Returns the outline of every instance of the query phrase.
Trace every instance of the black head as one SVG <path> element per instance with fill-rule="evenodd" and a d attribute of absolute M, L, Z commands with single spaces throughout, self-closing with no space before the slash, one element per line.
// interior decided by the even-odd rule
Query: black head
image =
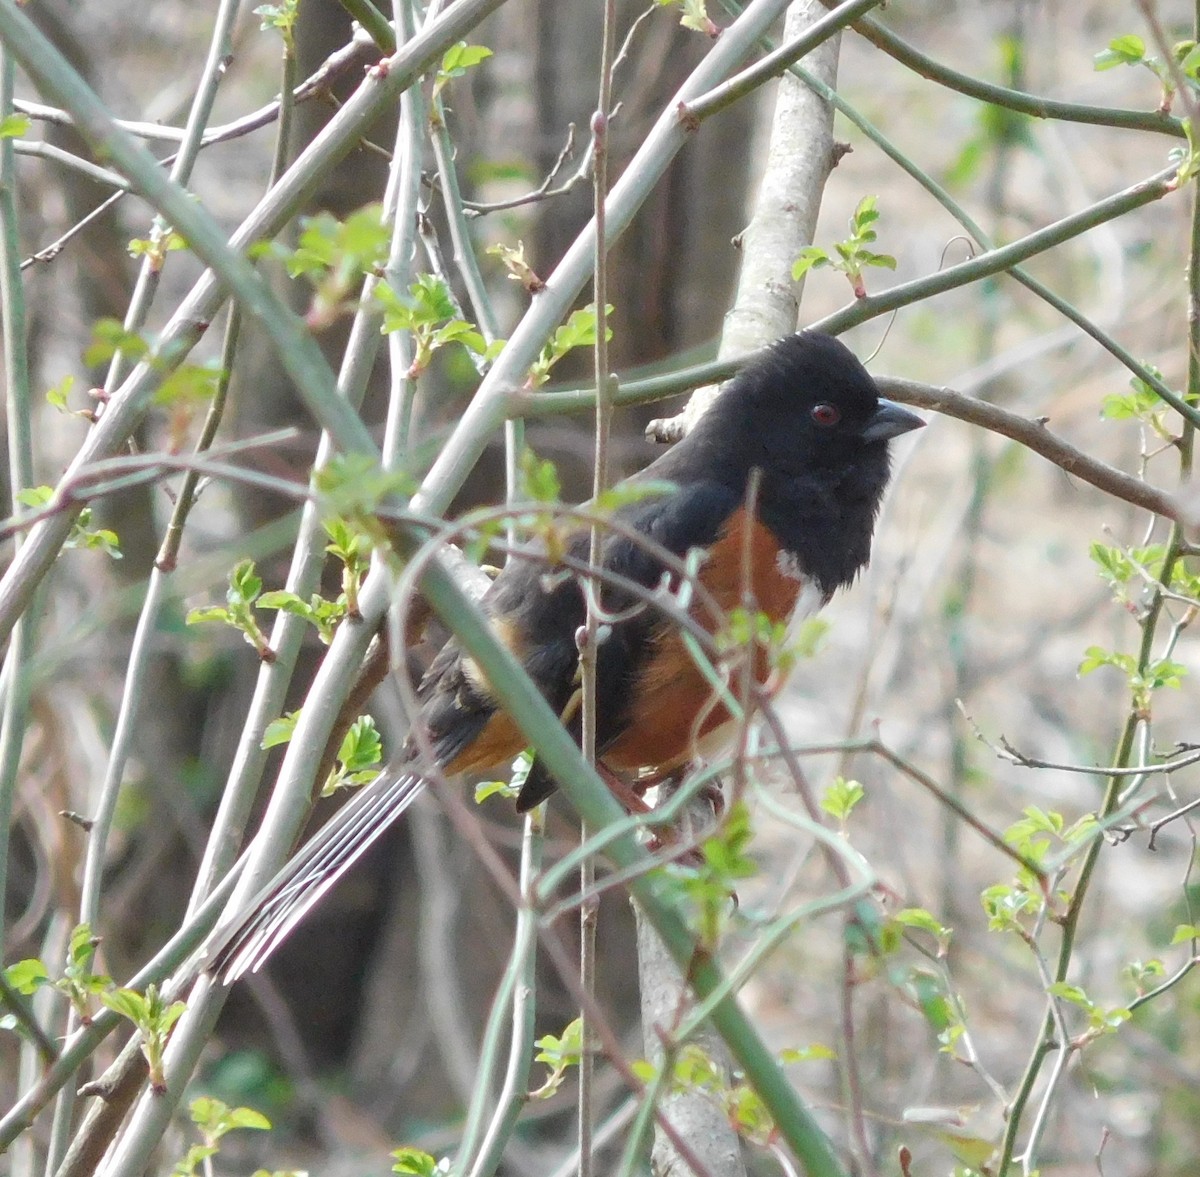
<path fill-rule="evenodd" d="M 757 355 L 726 387 L 713 407 L 714 424 L 728 438 L 739 437 L 750 464 L 778 474 L 837 468 L 866 453 L 886 459 L 886 441 L 925 424 L 919 417 L 902 407 L 880 397 L 874 381 L 852 352 L 834 337 L 807 330 L 784 338 Z"/>
<path fill-rule="evenodd" d="M 874 381 L 856 357 L 835 338 L 810 330 L 783 338 L 754 357 L 726 387 L 679 449 L 679 468 L 702 471 L 744 493 L 750 470 L 760 469 L 759 515 L 829 593 L 851 580 L 868 558 L 874 520 L 889 476 L 888 440 L 925 424 L 914 412 L 880 397 Z"/>

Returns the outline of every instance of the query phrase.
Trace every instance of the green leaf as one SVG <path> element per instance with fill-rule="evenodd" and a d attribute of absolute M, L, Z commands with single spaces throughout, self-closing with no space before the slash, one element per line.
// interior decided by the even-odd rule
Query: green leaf
<path fill-rule="evenodd" d="M 148 257 L 160 267 L 169 252 L 187 249 L 187 241 L 181 234 L 172 229 L 161 233 L 157 233 L 147 240 L 139 238 L 130 240 L 127 246 L 127 251 L 131 257 Z"/>
<path fill-rule="evenodd" d="M 215 361 L 208 364 L 184 364 L 168 374 L 154 394 L 154 403 L 161 406 L 192 403 L 203 404 L 211 401 L 215 396 L 226 374 Z"/>
<path fill-rule="evenodd" d="M 253 13 L 261 18 L 260 30 L 266 32 L 274 30 L 279 32 L 288 44 L 292 43 L 295 25 L 298 15 L 299 0 L 283 0 L 278 5 L 265 4 L 253 9 Z"/>
<path fill-rule="evenodd" d="M 720 35 L 720 28 L 712 21 L 707 12 L 706 0 L 653 0 L 658 7 L 677 7 L 681 10 L 680 27 L 699 32 L 712 38 Z"/>
<path fill-rule="evenodd" d="M 394 1161 L 391 1172 L 414 1177 L 436 1177 L 440 1167 L 433 1156 L 416 1148 L 403 1147 L 394 1150 L 391 1155 Z"/>
<path fill-rule="evenodd" d="M 508 274 L 509 279 L 520 283 L 531 294 L 539 291 L 546 285 L 526 258 L 523 241 L 519 239 L 514 247 L 502 243 L 487 247 L 486 254 L 498 257 Z"/>
<path fill-rule="evenodd" d="M 1200 939 L 1200 925 L 1190 924 L 1178 924 L 1175 929 L 1170 942 L 1172 946 L 1182 943 Z"/>
<path fill-rule="evenodd" d="M 431 335 L 431 342 L 435 348 L 455 343 L 459 344 L 476 355 L 484 355 L 488 348 L 483 336 L 472 324 L 460 319 L 454 319 L 433 331 Z"/>
<path fill-rule="evenodd" d="M 21 505 L 38 508 L 48 505 L 54 497 L 54 489 L 46 484 L 35 487 L 25 488 L 18 491 L 16 496 L 17 500 Z"/>
<path fill-rule="evenodd" d="M 546 1035 L 535 1041 L 534 1045 L 539 1048 L 539 1053 L 535 1055 L 534 1061 L 541 1062 L 554 1067 L 573 1065 L 577 1065 L 582 1057 L 582 1020 L 577 1018 L 570 1022 L 564 1029 L 561 1036 Z"/>
<path fill-rule="evenodd" d="M 820 801 L 821 808 L 842 823 L 848 819 L 853 810 L 865 795 L 862 785 L 856 781 L 846 779 L 839 776 L 826 790 Z"/>
<path fill-rule="evenodd" d="M 498 780 L 483 782 L 475 787 L 475 800 L 478 805 L 491 796 L 498 794 L 508 798 L 516 798 L 526 782 L 534 764 L 536 754 L 530 749 L 525 749 L 513 761 L 511 775 L 508 781 Z"/>
<path fill-rule="evenodd" d="M 127 331 L 121 321 L 114 318 L 102 318 L 93 325 L 92 341 L 83 353 L 83 360 L 86 366 L 95 367 L 108 362 L 119 352 L 130 360 L 139 361 L 146 357 L 150 349 L 148 342 L 136 333 Z"/>
<path fill-rule="evenodd" d="M 1054 982 L 1048 988 L 1047 992 L 1062 999 L 1086 1009 L 1092 1009 L 1094 1004 L 1084 989 L 1079 986 L 1064 982 Z"/>
<path fill-rule="evenodd" d="M 1194 81 L 1200 80 L 1200 46 L 1194 41 L 1184 41 L 1175 47 L 1180 68 L 1182 72 Z"/>
<path fill-rule="evenodd" d="M 1102 576 L 1111 584 L 1118 585 L 1126 583 L 1134 573 L 1133 565 L 1119 548 L 1098 543 L 1092 543 L 1089 549 L 1089 555 L 1100 571 Z"/>
<path fill-rule="evenodd" d="M 537 387 L 545 382 L 552 367 L 564 356 L 578 347 L 593 347 L 597 339 L 598 317 L 593 305 L 571 313 L 566 323 L 560 325 L 530 370 L 529 381 L 531 387 Z M 611 304 L 605 307 L 606 320 L 614 309 Z M 612 330 L 605 326 L 606 338 L 611 338 Z"/>
<path fill-rule="evenodd" d="M 524 496 L 537 502 L 554 503 L 560 501 L 561 487 L 555 464 L 549 459 L 541 459 L 531 450 L 527 449 L 522 452 L 520 461 Z"/>
<path fill-rule="evenodd" d="M 529 1093 L 529 1099 L 547 1099 L 561 1087 L 567 1069 L 580 1063 L 582 1055 L 582 1023 L 580 1019 L 575 1019 L 565 1027 L 561 1036 L 547 1035 L 535 1041 L 535 1046 L 540 1049 L 534 1061 L 546 1063 L 551 1072 L 538 1090 Z"/>
<path fill-rule="evenodd" d="M 1127 34 L 1110 41 L 1107 49 L 1093 56 L 1095 71 L 1103 71 L 1122 65 L 1134 65 L 1142 63 L 1146 56 L 1145 43 L 1139 36 Z"/>
<path fill-rule="evenodd" d="M 979 173 L 986 158 L 989 145 L 984 136 L 974 135 L 965 142 L 957 157 L 948 167 L 946 173 L 946 184 L 951 187 L 961 187 L 970 181 Z"/>
<path fill-rule="evenodd" d="M 171 1170 L 171 1177 L 194 1177 L 201 1166 L 219 1151 L 217 1145 L 192 1144 L 182 1158 Z"/>
<path fill-rule="evenodd" d="M 377 460 L 364 453 L 336 454 L 314 476 L 315 487 L 321 498 L 321 507 L 327 515 L 355 518 L 372 515 L 384 500 L 394 495 L 406 496 L 416 488 L 411 475 L 403 470 L 384 470 Z"/>
<path fill-rule="evenodd" d="M 1023 931 L 1020 917 L 1033 914 L 1038 908 L 1041 901 L 1025 887 L 997 884 L 985 889 L 981 894 L 981 901 L 989 920 L 989 931 Z"/>
<path fill-rule="evenodd" d="M 441 66 L 435 80 L 434 90 L 435 96 L 451 79 L 463 76 L 467 71 L 493 55 L 493 51 L 485 46 L 471 45 L 464 41 L 460 41 L 448 49 L 443 56 Z"/>
<path fill-rule="evenodd" d="M 122 559 L 122 554 L 119 548 L 119 536 L 111 529 L 93 528 L 90 525 L 92 513 L 90 508 L 83 508 L 72 527 L 70 535 L 64 546 L 68 548 L 102 551 L 114 559 Z"/>
<path fill-rule="evenodd" d="M 1133 960 L 1126 965 L 1122 971 L 1125 976 L 1132 982 L 1139 993 L 1145 992 L 1147 983 L 1156 980 L 1165 976 L 1166 970 L 1162 960 L 1152 959 L 1147 961 Z"/>
<path fill-rule="evenodd" d="M 381 204 L 371 203 L 353 212 L 342 222 L 327 211 L 301 219 L 301 230 L 296 248 L 285 263 L 291 277 L 305 276 L 317 283 L 331 277 L 339 291 L 353 278 L 376 272 L 386 261 L 390 247 L 391 229 L 383 220 Z"/>
<path fill-rule="evenodd" d="M 774 1121 L 760 1096 L 748 1084 L 739 1084 L 730 1090 L 726 1098 L 726 1103 L 729 1116 L 739 1134 L 753 1142 L 765 1145 L 775 1133 Z"/>
<path fill-rule="evenodd" d="M 707 13 L 706 0 L 683 0 L 681 5 L 683 14 L 680 20 L 681 27 L 715 37 L 720 31 Z"/>
<path fill-rule="evenodd" d="M 344 518 L 332 517 L 323 521 L 323 527 L 331 541 L 324 550 L 346 565 L 365 565 L 372 549 L 371 539 L 365 532 L 354 529 Z"/>
<path fill-rule="evenodd" d="M 677 1091 L 686 1090 L 719 1092 L 725 1085 L 724 1073 L 714 1060 L 702 1047 L 695 1043 L 687 1043 L 680 1050 L 675 1061 L 672 1075 L 673 1089 Z"/>
<path fill-rule="evenodd" d="M 952 934 L 951 930 L 943 925 L 925 909 L 919 908 L 906 908 L 896 913 L 892 918 L 898 923 L 906 927 L 918 929 L 926 932 L 943 942 L 948 942 Z"/>
<path fill-rule="evenodd" d="M 825 249 L 814 246 L 808 246 L 802 250 L 793 264 L 792 271 L 793 280 L 799 280 L 810 270 L 833 264 L 832 259 Z"/>
<path fill-rule="evenodd" d="M 657 1067 L 652 1063 L 644 1059 L 631 1060 L 629 1065 L 632 1072 L 642 1083 L 647 1085 L 656 1080 L 659 1072 Z"/>
<path fill-rule="evenodd" d="M 295 594 L 285 590 L 274 590 L 262 594 L 256 601 L 257 606 L 263 609 L 284 611 L 307 618 L 312 616 L 312 607 Z"/>
<path fill-rule="evenodd" d="M 1163 659 L 1150 664 L 1144 676 L 1145 683 L 1152 690 L 1162 687 L 1179 688 L 1187 672 L 1187 667 L 1182 663 L 1168 659 Z"/>
<path fill-rule="evenodd" d="M 135 990 L 125 988 L 112 991 L 101 995 L 101 1000 L 104 1005 L 141 1028 L 147 1020 L 149 1008 L 145 997 Z"/>
<path fill-rule="evenodd" d="M 912 969 L 908 977 L 907 987 L 916 1001 L 931 1028 L 939 1035 L 959 1023 L 954 1004 L 946 990 L 944 981 L 940 976 L 925 969 Z"/>
<path fill-rule="evenodd" d="M 592 502 L 597 512 L 612 512 L 649 498 L 666 497 L 675 493 L 678 489 L 677 484 L 668 481 L 651 479 L 643 481 L 628 481 L 606 489 Z"/>
<path fill-rule="evenodd" d="M 299 708 L 286 714 L 270 722 L 267 726 L 260 747 L 264 750 L 287 743 L 291 738 L 300 715 Z"/>
<path fill-rule="evenodd" d="M 837 1055 L 833 1049 L 821 1044 L 811 1044 L 805 1047 L 795 1048 L 786 1048 L 779 1053 L 779 1063 L 786 1065 L 810 1061 L 831 1060 L 836 1059 Z"/>
<path fill-rule="evenodd" d="M 210 1133 L 217 1130 L 229 1111 L 229 1107 L 222 1100 L 208 1096 L 199 1096 L 189 1103 L 189 1114 L 193 1122 L 205 1132 Z"/>
<path fill-rule="evenodd" d="M 752 877 L 758 873 L 758 864 L 747 852 L 754 838 L 749 809 L 741 800 L 732 805 L 715 833 L 702 843 L 701 848 L 706 864 L 726 891 L 731 890 L 730 884 L 738 880 Z"/>
<path fill-rule="evenodd" d="M 382 762 L 382 743 L 374 720 L 369 716 L 360 716 L 351 725 L 342 741 L 337 757 L 348 770 L 355 772 L 376 766 Z"/>
<path fill-rule="evenodd" d="M 492 796 L 498 795 L 515 800 L 519 793 L 519 788 L 513 786 L 509 781 L 499 780 L 479 782 L 475 787 L 474 798 L 476 804 L 480 804 Z"/>
<path fill-rule="evenodd" d="M 14 113 L 6 116 L 0 120 L 0 139 L 9 139 L 18 138 L 26 134 L 32 126 L 32 119 L 22 114 Z"/>
<path fill-rule="evenodd" d="M 230 587 L 226 595 L 228 603 L 232 606 L 242 604 L 250 605 L 256 601 L 262 590 L 262 579 L 257 575 L 254 562 L 249 558 L 238 563 L 231 572 L 229 580 Z"/>
<path fill-rule="evenodd" d="M 189 625 L 213 621 L 228 622 L 232 620 L 228 609 L 218 606 L 210 606 L 190 609 L 185 618 L 185 624 Z"/>
<path fill-rule="evenodd" d="M 277 590 L 262 594 L 255 602 L 257 608 L 267 610 L 276 609 L 300 617 L 315 627 L 322 642 L 327 645 L 331 642 L 337 625 L 346 614 L 346 606 L 344 598 L 337 601 L 330 601 L 315 593 L 307 603 L 293 593 L 283 590 Z"/>
<path fill-rule="evenodd" d="M 73 929 L 69 939 L 68 952 L 68 967 L 74 969 L 88 968 L 96 948 L 100 942 L 99 938 L 94 935 L 90 924 L 85 922 L 78 925 Z"/>
<path fill-rule="evenodd" d="M 38 958 L 28 958 L 16 962 L 4 969 L 5 979 L 9 985 L 23 995 L 29 996 L 42 986 L 50 982 L 50 976 L 44 963 Z"/>
<path fill-rule="evenodd" d="M 877 205 L 879 197 L 873 196 L 866 196 L 861 199 L 852 216 L 851 227 L 856 230 L 861 230 L 878 220 L 880 215 Z"/>
<path fill-rule="evenodd" d="M 1107 394 L 1102 400 L 1100 413 L 1103 419 L 1114 420 L 1144 419 L 1146 415 L 1159 407 L 1160 403 L 1158 396 L 1147 398 L 1135 393 L 1127 394 Z"/>
<path fill-rule="evenodd" d="M 1118 653 L 1106 650 L 1102 647 L 1093 645 L 1085 649 L 1085 655 L 1078 669 L 1079 675 L 1086 675 L 1101 667 L 1110 666 L 1121 670 L 1128 674 L 1132 674 L 1136 668 L 1136 659 L 1131 655 Z"/>
<path fill-rule="evenodd" d="M 75 379 L 73 375 L 67 374 L 58 384 L 47 390 L 45 397 L 48 404 L 60 412 L 69 413 L 73 412 L 69 407 L 67 401 L 74 384 Z"/>
<path fill-rule="evenodd" d="M 254 1109 L 247 1107 L 237 1107 L 230 1111 L 228 1117 L 229 1129 L 266 1130 L 271 1129 L 271 1122 L 266 1116 Z"/>

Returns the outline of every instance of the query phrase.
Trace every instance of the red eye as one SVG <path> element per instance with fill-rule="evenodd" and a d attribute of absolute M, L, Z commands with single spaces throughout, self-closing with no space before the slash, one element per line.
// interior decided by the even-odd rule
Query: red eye
<path fill-rule="evenodd" d="M 841 415 L 839 410 L 834 405 L 827 403 L 820 403 L 813 407 L 810 414 L 813 421 L 819 426 L 828 427 L 835 425 L 839 422 Z"/>

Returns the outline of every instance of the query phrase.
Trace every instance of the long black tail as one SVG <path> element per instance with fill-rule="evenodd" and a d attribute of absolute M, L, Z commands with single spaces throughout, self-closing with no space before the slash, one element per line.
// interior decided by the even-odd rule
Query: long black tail
<path fill-rule="evenodd" d="M 420 793 L 426 782 L 407 766 L 388 767 L 373 781 L 361 789 L 281 870 L 233 921 L 216 930 L 207 947 L 206 969 L 228 985 L 249 971 L 257 971 L 283 940 L 321 898 L 399 818 Z"/>

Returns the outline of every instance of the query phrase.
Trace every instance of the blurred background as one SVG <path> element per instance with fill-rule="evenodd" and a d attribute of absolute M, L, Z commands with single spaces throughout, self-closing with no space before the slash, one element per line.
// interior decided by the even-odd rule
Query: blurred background
<path fill-rule="evenodd" d="M 1078 481 L 1012 442 L 936 415 L 927 429 L 902 442 L 869 573 L 828 609 L 829 632 L 782 704 L 797 745 L 875 734 L 998 831 L 1035 806 L 1071 823 L 1098 807 L 1103 778 L 1017 765 L 996 755 L 1002 736 L 1029 758 L 1071 765 L 1111 764 L 1131 700 L 1118 670 L 1077 673 L 1088 647 L 1137 650 L 1136 608 L 1116 602 L 1088 553 L 1092 543 L 1138 548 L 1165 541 L 1167 525 Z M 267 1112 L 277 1131 L 232 1137 L 221 1154 L 229 1172 L 294 1167 L 324 1174 L 387 1172 L 387 1149 L 405 1141 L 437 1154 L 451 1145 L 476 1074 L 479 1033 L 510 943 L 512 910 L 433 804 L 419 806 L 254 979 L 234 990 L 198 1082 L 205 1091 Z M 1013 865 L 912 780 L 876 756 L 843 753 L 804 761 L 818 792 L 840 774 L 864 785 L 847 833 L 892 893 L 892 908 L 923 907 L 954 932 L 946 960 L 929 962 L 910 944 L 873 970 L 864 956 L 854 992 L 864 1104 L 884 1172 L 902 1140 L 919 1156 L 913 1173 L 950 1173 L 955 1162 L 943 1133 L 902 1122 L 907 1109 L 967 1107 L 995 1133 L 1000 1103 L 980 1074 L 940 1049 L 912 979 L 929 968 L 959 996 L 981 1067 L 1011 1094 L 1036 1043 L 1047 1005 L 1034 957 L 1016 935 L 988 931 L 980 890 L 1011 879 Z M 103 968 L 126 977 L 178 926 L 258 669 L 252 651 L 228 630 L 182 625 L 187 608 L 221 599 L 229 567 L 251 555 L 271 588 L 282 582 L 296 523 L 290 505 L 248 489 L 211 486 L 189 524 L 178 577 L 183 595 L 156 641 L 151 688 L 111 844 L 103 914 Z M 142 486 L 98 503 L 97 520 L 119 533 L 123 559 L 73 551 L 55 571 L 42 633 L 5 907 L 7 958 L 57 958 L 75 918 L 84 835 L 57 813 L 87 812 L 103 772 L 138 607 L 171 502 L 161 486 Z M 845 338 L 875 373 L 948 386 L 1048 424 L 1081 450 L 1170 490 L 1180 483 L 1179 454 L 1139 421 L 1102 416 L 1105 398 L 1129 392 L 1127 371 L 1016 282 L 997 277 L 863 324 Z M 850 32 L 843 38 L 838 91 L 960 202 L 995 240 L 1014 240 L 1159 171 L 1178 139 L 1008 114 L 931 84 Z M 613 363 L 623 376 L 712 356 L 737 275 L 737 243 L 763 162 L 773 89 L 703 124 L 612 255 Z M 1193 1175 L 1200 1141 L 1200 988 L 1188 978 L 1073 1058 L 1048 1123 L 1042 1174 Z M 595 101 L 599 6 L 524 0 L 504 6 L 475 37 L 496 54 L 449 94 L 459 170 L 470 200 L 500 203 L 541 183 L 575 130 L 574 173 Z M 1154 110 L 1161 86 L 1143 67 L 1095 72 L 1092 58 L 1119 35 L 1146 31 L 1135 4 L 938 1 L 888 7 L 881 20 L 932 58 L 978 79 L 1079 103 Z M 1106 223 L 1028 267 L 1178 389 L 1187 383 L 1189 196 L 1178 195 Z M 1125 1008 L 1134 996 L 1127 966 L 1159 958 L 1168 975 L 1188 959 L 1172 930 L 1193 922 L 1193 827 L 1180 821 L 1104 847 L 1078 931 L 1071 979 L 1103 1008 Z M 179 122 L 211 32 L 207 6 L 156 0 L 133 22 L 123 5 L 49 1 L 33 14 L 121 117 Z M 135 270 L 126 243 L 146 234 L 151 214 L 131 196 L 27 275 L 36 389 L 74 375 L 78 391 L 100 381 L 80 360 L 97 317 L 124 315 Z M 898 265 L 867 274 L 871 291 L 937 271 L 970 255 L 959 224 L 856 129 L 839 118 L 834 135 L 851 146 L 828 181 L 816 242 L 829 246 L 864 195 L 879 197 L 878 247 Z M 744 997 L 775 1048 L 836 1044 L 843 961 L 842 921 L 829 916 L 806 924 L 758 970 Z M 612 167 L 617 173 L 709 43 L 662 10 L 643 23 L 617 78 Z M 276 471 L 305 475 L 317 433 L 251 324 L 234 374 L 231 437 L 294 424 L 299 436 L 273 455 Z M 785 912 L 832 888 L 809 842 L 760 812 L 754 853 L 763 868 L 740 895 L 746 911 Z M 590 215 L 586 181 L 564 194 L 476 218 L 479 243 L 522 243 L 534 271 L 548 273 Z M 203 151 L 192 186 L 232 230 L 260 195 L 269 165 L 271 132 L 267 129 Z M 23 158 L 19 191 L 26 253 L 44 248 L 108 194 L 77 174 Z M 602 906 L 600 995 L 633 1055 L 640 1053 L 631 913 L 615 894 Z M 278 92 L 278 43 L 246 12 L 213 122 L 230 121 Z M 572 1084 L 532 1111 L 506 1172 L 554 1174 L 573 1132 Z M 559 466 L 566 499 L 584 498 L 590 485 L 591 419 L 580 415 L 529 426 L 529 445 Z M 472 393 L 470 366 L 440 363 L 421 386 L 418 426 L 431 447 Z M 364 148 L 338 169 L 313 204 L 341 216 L 381 196 L 387 162 Z M 333 0 L 303 0 L 298 30 L 302 78 L 349 38 L 347 15 Z M 1154 694 L 1154 745 L 1163 755 L 1197 738 L 1194 679 Z M 87 426 L 46 408 L 38 432 L 39 479 L 53 483 Z M 830 1063 L 811 1060 L 789 1071 L 837 1134 L 845 1099 Z M 642 429 L 671 404 L 619 414 L 615 472 L 632 472 L 654 455 Z M 808 276 L 800 322 L 812 322 L 851 301 L 843 275 L 821 269 Z M 1194 797 L 1200 775 L 1190 768 L 1148 782 L 1149 821 Z M 499 440 L 465 488 L 456 509 L 503 497 Z M 507 331 L 529 299 L 489 256 L 487 278 Z M 183 252 L 164 268 L 158 326 L 199 272 Z M 538 1018 L 554 1034 L 573 1016 L 569 998 L 546 967 Z M 495 843 L 515 858 L 520 827 L 496 799 L 482 813 Z M 294 131 L 296 150 L 328 119 L 334 98 L 302 104 Z M 12 1098 L 17 1038 L 0 1031 L 0 1097 Z M 1174 41 L 1188 35 L 1190 8 L 1165 2 L 1156 11 Z M 386 735 L 400 732 L 398 700 L 384 687 L 373 706 Z M 563 805 L 551 810 L 551 854 L 572 844 L 573 825 Z M 169 445 L 172 421 L 158 413 L 143 426 L 142 447 Z M 1200 673 L 1195 643 L 1181 626 L 1171 658 Z M 623 1085 L 607 1070 L 599 1080 L 605 1109 L 621 1102 Z M 294 691 L 297 704 L 322 651 L 314 638 Z M 367 414 L 380 421 L 387 381 L 382 367 Z M 346 341 L 338 324 L 320 337 L 335 361 Z M 45 140 L 83 151 L 67 130 L 43 126 Z M 584 354 L 555 378 L 587 377 Z M 622 32 L 643 9 L 622 2 Z M 277 274 L 300 306 L 306 293 Z"/>

